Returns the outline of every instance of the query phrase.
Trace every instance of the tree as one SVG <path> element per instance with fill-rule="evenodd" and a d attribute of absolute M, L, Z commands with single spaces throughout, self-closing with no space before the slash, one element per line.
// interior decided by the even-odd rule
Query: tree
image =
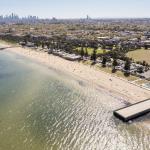
<path fill-rule="evenodd" d="M 27 45 L 28 41 L 25 37 L 24 41 L 25 45 Z"/>
<path fill-rule="evenodd" d="M 107 58 L 105 57 L 103 57 L 102 64 L 103 67 L 106 67 Z"/>
<path fill-rule="evenodd" d="M 144 66 L 146 66 L 146 61 L 143 61 L 142 64 Z"/>
<path fill-rule="evenodd" d="M 104 49 L 106 49 L 106 45 L 104 44 L 102 44 L 101 48 Z"/>
<path fill-rule="evenodd" d="M 85 53 L 85 57 L 88 57 L 88 53 L 87 48 L 86 46 Z"/>
<path fill-rule="evenodd" d="M 44 41 L 43 43 L 42 41 L 42 49 L 44 49 L 45 45 Z"/>
<path fill-rule="evenodd" d="M 32 35 L 28 34 L 26 36 L 25 34 L 24 40 L 27 41 L 31 41 L 31 36 Z"/>
<path fill-rule="evenodd" d="M 143 73 L 144 72 L 143 67 L 139 67 L 137 70 L 138 73 Z"/>
<path fill-rule="evenodd" d="M 124 69 L 125 71 L 129 71 L 130 69 L 131 63 L 129 59 L 127 59 L 125 63 Z"/>
<path fill-rule="evenodd" d="M 38 41 L 37 42 L 36 40 L 35 45 L 37 48 L 40 46 L 40 42 Z"/>
<path fill-rule="evenodd" d="M 91 56 L 91 61 L 92 59 L 95 63 L 96 61 L 96 56 L 97 58 L 96 54 L 97 52 L 95 47 Z"/>
<path fill-rule="evenodd" d="M 144 45 L 144 47 L 147 51 L 148 48 L 148 45 Z"/>
<path fill-rule="evenodd" d="M 50 49 L 50 42 L 48 42 L 46 43 L 47 49 Z"/>
<path fill-rule="evenodd" d="M 115 72 L 116 71 L 115 67 L 118 66 L 118 63 L 116 59 L 114 59 L 112 65 L 113 67 L 112 72 Z"/>
<path fill-rule="evenodd" d="M 84 55 L 85 55 L 84 50 L 82 45 L 80 53 L 82 60 Z"/>
<path fill-rule="evenodd" d="M 103 49 L 103 54 L 107 53 L 106 52 L 106 49 Z"/>

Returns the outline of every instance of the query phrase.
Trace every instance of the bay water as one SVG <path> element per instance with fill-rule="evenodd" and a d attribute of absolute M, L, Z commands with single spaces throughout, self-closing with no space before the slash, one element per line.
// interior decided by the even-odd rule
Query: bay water
<path fill-rule="evenodd" d="M 6 51 L 1 51 L 0 54 L 0 150 L 76 150 L 150 150 L 150 130 L 142 125 L 143 122 L 150 118 L 149 114 L 142 118 L 137 119 L 132 123 L 123 123 L 113 116 L 113 110 L 125 106 L 124 100 L 115 96 L 101 87 L 97 87 L 93 84 L 83 80 L 78 77 L 73 76 L 66 73 L 43 65 L 17 54 Z"/>

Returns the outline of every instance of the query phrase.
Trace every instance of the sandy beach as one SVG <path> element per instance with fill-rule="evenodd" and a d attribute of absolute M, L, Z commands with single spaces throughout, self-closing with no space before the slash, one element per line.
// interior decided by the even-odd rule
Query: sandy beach
<path fill-rule="evenodd" d="M 123 98 L 126 101 L 131 103 L 138 102 L 142 100 L 150 98 L 150 91 L 137 86 L 128 82 L 127 80 L 119 78 L 111 74 L 108 74 L 99 70 L 94 67 L 91 67 L 78 62 L 72 62 L 53 55 L 50 55 L 44 52 L 32 50 L 33 49 L 18 47 L 12 47 L 14 48 L 10 48 L 4 49 L 10 52 L 16 53 L 33 59 L 39 62 L 55 69 L 58 70 L 77 76 L 81 79 L 88 81 L 89 84 L 101 87 L 108 92 L 109 92 L 115 95 L 115 96 Z M 11 46 L 11 45 L 3 43 L 0 43 L 0 46 L 3 47 L 7 47 Z"/>

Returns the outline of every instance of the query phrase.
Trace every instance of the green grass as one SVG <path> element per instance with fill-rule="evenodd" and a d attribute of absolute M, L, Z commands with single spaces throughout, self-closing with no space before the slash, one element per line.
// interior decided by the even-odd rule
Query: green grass
<path fill-rule="evenodd" d="M 149 65 L 150 63 L 150 50 L 149 49 L 147 50 L 143 49 L 139 49 L 137 50 L 128 52 L 127 55 L 127 57 L 134 59 L 136 61 L 142 61 L 140 62 L 146 61 Z"/>
<path fill-rule="evenodd" d="M 148 83 L 150 83 L 150 81 L 142 79 L 143 80 L 140 80 L 136 82 L 135 83 L 140 85 Z"/>
<path fill-rule="evenodd" d="M 1 40 L 0 38 L 0 43 L 5 44 L 9 44 L 15 46 L 17 46 L 17 43 L 12 41 L 6 40 Z"/>
<path fill-rule="evenodd" d="M 83 64 L 86 65 L 92 65 L 92 61 L 90 60 L 86 61 L 82 61 Z"/>
<path fill-rule="evenodd" d="M 98 48 L 97 50 L 97 54 L 103 54 L 108 52 L 110 50 L 106 50 L 104 49 Z M 91 55 L 92 54 L 94 49 L 89 47 L 87 49 L 88 55 Z M 77 51 L 80 52 L 81 51 L 81 47 L 76 48 Z M 86 52 L 86 48 L 84 48 L 85 53 Z"/>
<path fill-rule="evenodd" d="M 132 76 L 134 75 L 126 76 L 125 76 L 123 72 L 119 71 L 117 71 L 114 73 L 112 73 L 112 68 L 110 67 L 103 67 L 99 64 L 97 64 L 92 67 L 94 67 L 98 70 L 111 74 L 113 74 L 113 75 L 127 80 L 130 81 L 138 80 L 139 78 L 140 77 Z M 90 60 L 86 61 L 82 61 L 83 64 L 86 65 L 92 65 L 92 61 Z"/>
<path fill-rule="evenodd" d="M 117 71 L 114 73 L 112 73 L 112 68 L 110 67 L 101 67 L 100 65 L 96 65 L 96 69 L 97 67 L 98 69 L 107 73 L 109 73 L 121 78 L 123 78 L 129 81 L 133 81 L 139 79 L 139 78 L 131 75 L 129 76 L 125 76 L 123 72 L 119 71 Z"/>

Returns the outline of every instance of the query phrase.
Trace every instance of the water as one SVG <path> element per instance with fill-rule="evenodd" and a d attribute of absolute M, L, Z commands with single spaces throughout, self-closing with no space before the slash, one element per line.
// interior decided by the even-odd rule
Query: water
<path fill-rule="evenodd" d="M 125 105 L 122 99 L 118 99 L 109 93 L 98 87 L 67 74 L 47 68 L 28 59 L 15 54 L 10 53 L 6 51 L 1 51 L 0 54 L 0 150 L 76 150 L 95 150 L 93 149 L 102 150 L 150 150 L 150 131 L 146 127 L 142 126 L 142 122 L 148 120 L 150 116 L 149 114 L 143 118 L 135 121 L 131 124 L 125 124 L 113 117 L 112 112 L 116 109 Z"/>
<path fill-rule="evenodd" d="M 149 89 L 150 89 L 150 83 L 147 83 L 142 86 Z"/>

